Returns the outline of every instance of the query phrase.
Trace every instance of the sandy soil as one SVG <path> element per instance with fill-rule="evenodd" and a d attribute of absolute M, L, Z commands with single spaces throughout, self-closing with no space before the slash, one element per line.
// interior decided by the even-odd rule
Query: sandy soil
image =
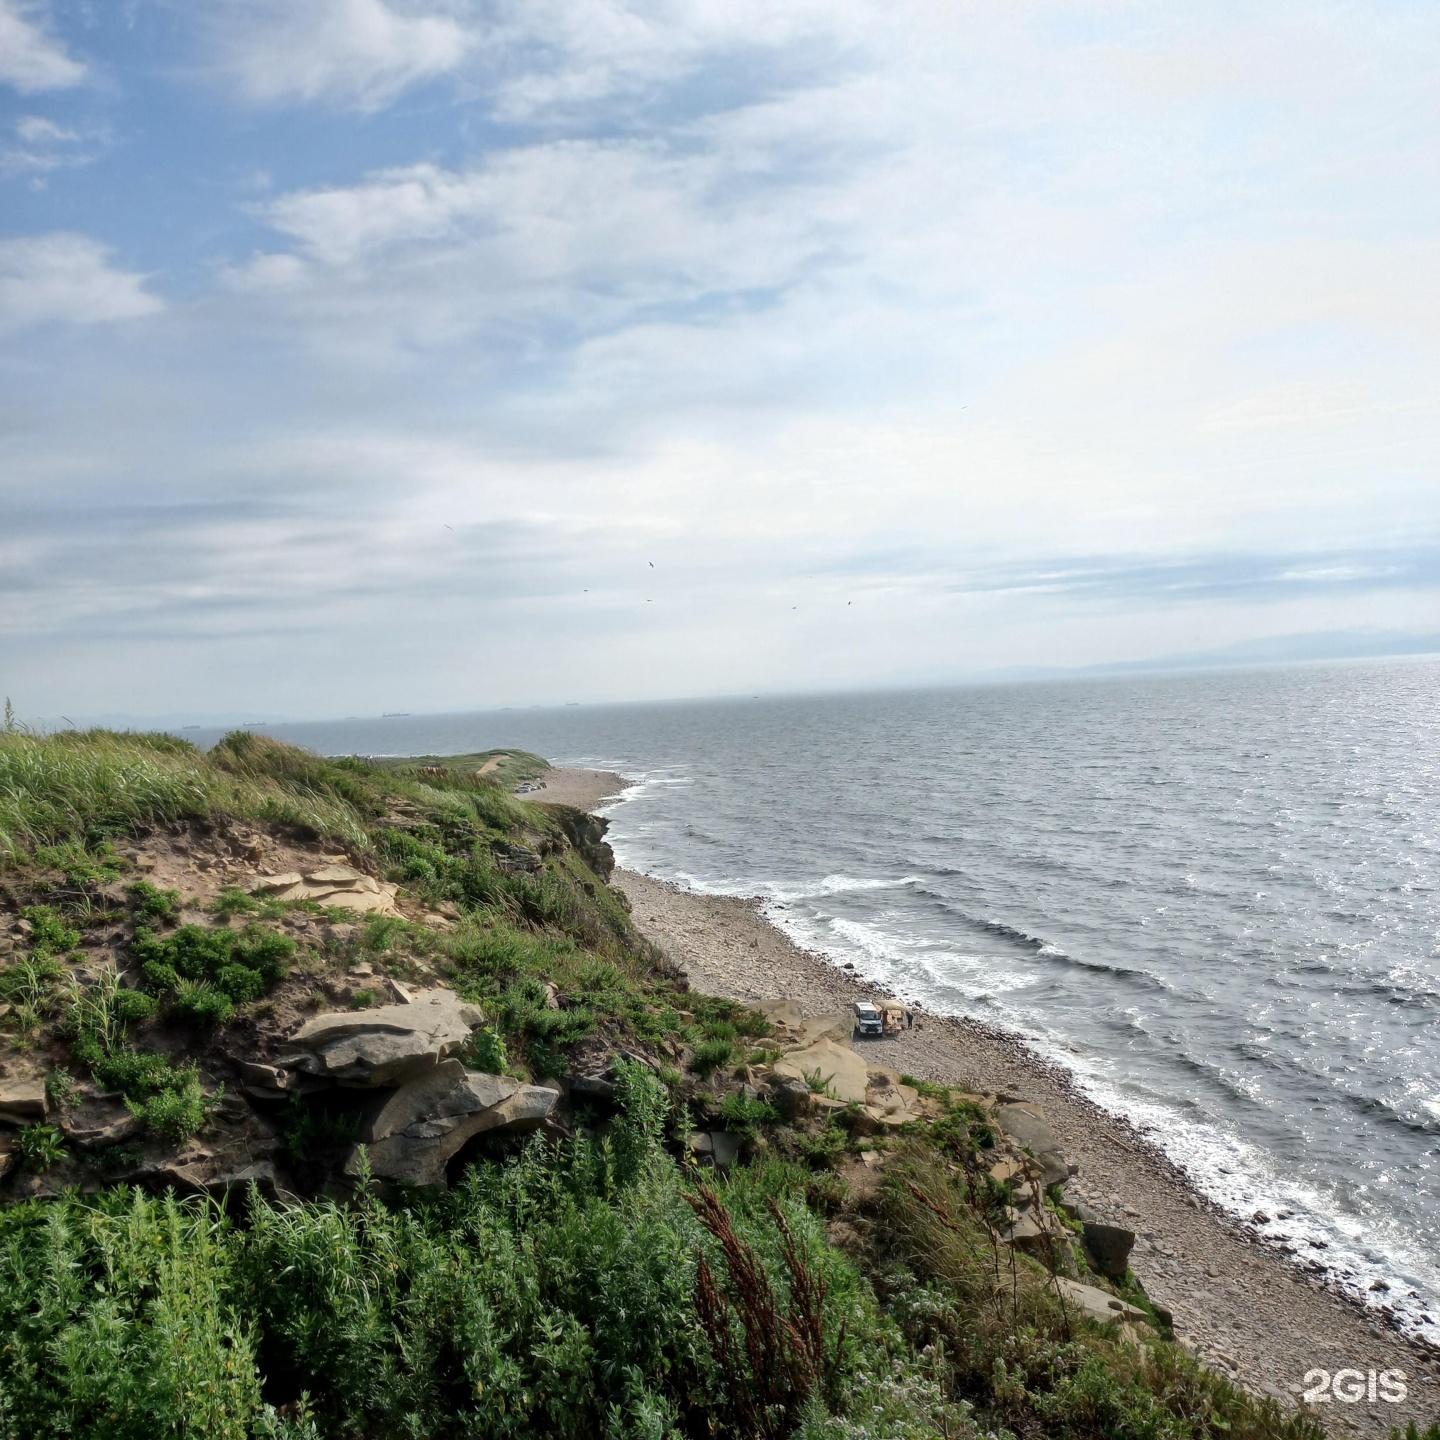
<path fill-rule="evenodd" d="M 630 782 L 611 772 L 572 768 L 552 768 L 542 773 L 538 781 L 544 788 L 524 794 L 522 798 L 533 802 L 566 804 L 585 810 L 592 810 L 605 801 L 619 796 Z"/>
<path fill-rule="evenodd" d="M 1413 1419 L 1422 1427 L 1440 1417 L 1440 1359 L 1377 1327 L 1361 1310 L 1323 1289 L 1314 1277 L 1249 1239 L 1236 1224 L 1196 1195 L 1173 1165 L 1123 1120 L 1104 1112 L 1076 1092 L 1065 1074 L 1000 1032 L 973 1022 L 919 1013 L 915 1029 L 894 1040 L 860 1042 L 882 1063 L 915 1075 L 1040 1102 L 1080 1170 L 1069 1188 L 1107 1217 L 1138 1232 L 1132 1267 L 1150 1295 L 1173 1312 L 1177 1337 L 1253 1390 L 1294 1402 L 1312 1369 L 1404 1370 L 1410 1395 L 1403 1404 L 1330 1402 L 1314 1411 L 1339 1434 L 1388 1435 L 1390 1427 Z M 684 893 L 650 877 L 618 870 L 614 880 L 630 898 L 636 923 L 684 969 L 695 989 L 739 999 L 786 997 L 798 1001 L 808 1016 L 847 1008 L 858 995 L 877 993 L 823 958 L 800 950 L 744 900 Z"/>

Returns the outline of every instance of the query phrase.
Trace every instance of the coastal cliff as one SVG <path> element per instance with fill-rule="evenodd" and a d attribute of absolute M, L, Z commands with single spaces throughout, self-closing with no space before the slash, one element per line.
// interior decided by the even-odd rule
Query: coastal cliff
<path fill-rule="evenodd" d="M 798 1003 L 798 972 L 775 966 L 745 994 L 709 986 L 652 919 L 656 893 L 614 874 L 604 821 L 552 797 L 514 752 L 402 762 L 329 761 L 241 731 L 205 754 L 169 736 L 0 735 L 0 1411 L 9 1432 L 73 1436 L 820 1436 L 1319 1437 L 1319 1420 L 1245 1386 L 1175 1341 L 1172 1317 L 1132 1268 L 1135 1219 L 1084 1188 L 1086 1163 L 1047 1100 L 919 1064 L 926 1051 L 854 1041 L 847 1004 Z M 1360 1407 L 1349 1418 L 1373 1431 L 1424 1409 Z"/>

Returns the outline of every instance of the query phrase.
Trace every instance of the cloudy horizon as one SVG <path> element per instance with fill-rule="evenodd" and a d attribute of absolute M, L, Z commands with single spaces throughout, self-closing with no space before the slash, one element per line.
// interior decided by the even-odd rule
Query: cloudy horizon
<path fill-rule="evenodd" d="M 1424 4 L 869 4 L 447 0 L 142 0 L 98 9 L 74 0 L 0 0 L 0 686 L 24 715 L 262 712 L 296 717 L 924 683 L 1013 669 L 1119 664 L 1330 632 L 1433 637 L 1440 612 L 1440 263 L 1440 27 Z"/>

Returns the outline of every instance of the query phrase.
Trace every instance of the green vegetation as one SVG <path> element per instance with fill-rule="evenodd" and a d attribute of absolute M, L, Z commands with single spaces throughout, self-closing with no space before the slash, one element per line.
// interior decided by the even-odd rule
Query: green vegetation
<path fill-rule="evenodd" d="M 197 1066 L 193 1062 L 179 1065 L 158 1054 L 126 1049 L 108 1055 L 95 1066 L 95 1077 L 105 1088 L 123 1093 L 128 1107 L 142 1122 L 146 1129 L 175 1144 L 183 1143 L 202 1128 L 211 1102 L 204 1094 Z"/>
<path fill-rule="evenodd" d="M 187 925 L 164 937 L 146 928 L 137 929 L 131 944 L 131 953 L 142 962 L 147 986 L 157 995 L 168 997 L 176 1010 L 200 1025 L 220 1025 L 229 1019 L 235 1006 L 257 999 L 284 976 L 297 948 L 294 939 L 252 923 L 241 932 Z"/>
<path fill-rule="evenodd" d="M 451 756 L 383 757 L 370 762 L 380 768 L 397 775 L 448 785 L 475 778 L 483 770 L 486 777 L 506 791 L 521 783 L 539 777 L 549 768 L 548 762 L 538 755 L 518 750 L 492 750 L 484 752 Z M 536 798 L 544 799 L 543 792 Z"/>
<path fill-rule="evenodd" d="M 46 1123 L 34 1123 L 21 1128 L 17 1135 L 17 1145 L 24 1163 L 32 1171 L 45 1172 L 64 1154 L 63 1138 L 58 1128 Z"/>
<path fill-rule="evenodd" d="M 486 1012 L 465 1062 L 531 1079 L 569 1073 L 577 1045 L 606 1061 L 615 1097 L 575 1115 L 572 1140 L 491 1138 L 446 1195 L 383 1194 L 362 1175 L 352 1199 L 158 1198 L 138 1190 L 62 1191 L 82 1169 L 51 1124 L 18 1131 L 21 1161 L 60 1194 L 0 1208 L 0 1439 L 362 1440 L 366 1437 L 819 1440 L 1041 1440 L 1319 1440 L 1318 1427 L 1244 1395 L 1146 1327 L 1139 1346 L 1066 1310 L 1045 1266 L 999 1248 L 992 1226 L 1007 1195 L 986 1173 L 996 1137 L 982 1110 L 932 1086 L 941 1117 L 882 1143 L 886 1165 L 851 1199 L 846 1182 L 863 1139 L 858 1109 L 785 1125 L 732 1068 L 767 1056 L 768 1023 L 742 1006 L 685 991 L 547 812 L 506 792 L 519 769 L 476 775 L 486 756 L 431 763 L 327 760 L 239 731 L 206 755 L 179 739 L 98 732 L 45 736 L 0 732 L 0 865 L 27 906 L 25 942 L 0 975 L 10 1043 L 45 1044 L 52 1103 L 74 1093 L 64 1051 L 144 1122 L 149 1150 L 201 1134 L 217 1107 L 201 1068 L 271 1007 L 284 1016 L 353 992 L 334 973 L 363 959 L 378 978 L 350 1000 L 369 1004 L 384 976 L 439 977 Z M 223 889 L 207 925 L 181 925 L 178 896 L 132 877 L 113 842 L 159 825 L 204 831 L 236 817 L 363 856 L 449 923 L 446 930 L 392 916 L 349 917 L 302 950 L 275 926 L 292 907 Z M 360 1113 L 338 1095 L 275 1105 L 290 1175 L 317 1190 L 360 1136 Z M 144 991 L 107 972 L 81 981 L 69 958 L 93 924 L 113 939 L 118 922 Z M 700 1126 L 745 1138 L 747 1160 L 726 1177 L 697 1170 L 683 1139 Z M 507 751 L 512 768 L 544 762 Z"/>
<path fill-rule="evenodd" d="M 359 818 L 368 797 L 364 785 L 346 787 L 342 763 L 323 761 L 266 738 L 237 731 L 206 756 L 189 743 L 171 736 L 94 730 L 41 736 L 11 729 L 0 733 L 0 861 L 33 858 L 37 848 L 78 841 L 97 842 L 132 833 L 138 827 L 222 813 L 307 828 L 363 848 L 369 839 Z"/>

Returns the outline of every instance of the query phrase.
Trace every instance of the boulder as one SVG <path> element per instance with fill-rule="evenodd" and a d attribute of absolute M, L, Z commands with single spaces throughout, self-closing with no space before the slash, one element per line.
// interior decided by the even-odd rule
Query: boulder
<path fill-rule="evenodd" d="M 412 1003 L 390 1005 L 362 1011 L 326 1012 L 306 1022 L 290 1039 L 291 1053 L 277 1061 L 278 1067 L 350 1087 L 373 1088 L 402 1084 L 432 1069 L 466 1042 L 473 1028 L 484 1020 L 483 1013 L 448 990 L 417 991 Z"/>
<path fill-rule="evenodd" d="M 551 1112 L 558 1097 L 554 1089 L 523 1084 L 510 1077 L 468 1071 L 457 1060 L 444 1060 L 428 1073 L 399 1088 L 367 1126 L 365 1146 L 356 1145 L 346 1163 L 346 1173 L 353 1175 L 360 1170 L 362 1147 L 367 1154 L 371 1172 L 378 1177 L 417 1186 L 443 1184 L 447 1162 L 475 1135 L 489 1131 L 517 1132 L 537 1128 Z"/>
<path fill-rule="evenodd" d="M 886 1117 L 894 1117 L 894 1123 L 902 1124 L 919 1117 L 919 1093 L 914 1088 L 900 1083 L 891 1071 L 872 1069 L 868 1072 L 867 1106 L 876 1110 Z"/>
<path fill-rule="evenodd" d="M 0 1080 L 0 1124 L 20 1126 L 45 1119 L 48 1112 L 48 1101 L 43 1080 Z"/>
<path fill-rule="evenodd" d="M 1101 1324 L 1115 1321 L 1144 1323 L 1148 1319 L 1142 1310 L 1107 1291 L 1057 1276 L 1055 1282 L 1065 1303 L 1079 1310 L 1089 1318 Z"/>
<path fill-rule="evenodd" d="M 87 1097 L 67 1111 L 61 1120 L 61 1127 L 67 1140 L 83 1149 L 101 1149 L 121 1143 L 135 1136 L 142 1129 L 141 1121 L 129 1109 L 120 1097 L 112 1095 L 96 1095 Z"/>
<path fill-rule="evenodd" d="M 803 1024 L 803 1015 L 799 1005 L 795 1000 L 781 999 L 765 999 L 749 1002 L 747 1008 L 762 1015 L 774 1025 L 799 1032 Z"/>
<path fill-rule="evenodd" d="M 1084 1245 L 1097 1270 L 1108 1278 L 1122 1279 L 1128 1268 L 1129 1257 L 1136 1240 L 1135 1233 L 1124 1227 L 1087 1220 L 1083 1230 Z"/>
<path fill-rule="evenodd" d="M 813 1096 L 808 1084 L 802 1079 L 786 1076 L 773 1076 L 771 1085 L 768 1091 L 768 1099 L 784 1121 L 791 1122 L 809 1115 L 814 1111 Z"/>
<path fill-rule="evenodd" d="M 1044 1189 L 1069 1179 L 1069 1168 L 1063 1156 L 1058 1138 L 1039 1107 L 1022 1102 L 999 1105 L 995 1113 L 998 1126 L 1008 1138 L 1029 1150 L 1041 1167 L 1040 1183 Z"/>
<path fill-rule="evenodd" d="M 803 1020 L 800 1026 L 800 1045 L 809 1046 L 821 1040 L 827 1039 L 849 1048 L 853 1040 L 855 1018 L 853 1012 L 839 1012 Z"/>
<path fill-rule="evenodd" d="M 718 1170 L 730 1170 L 738 1162 L 741 1145 L 739 1138 L 723 1131 L 693 1132 L 688 1138 L 687 1145 L 692 1155 L 702 1161 L 708 1161 Z"/>
<path fill-rule="evenodd" d="M 774 1075 L 781 1078 L 789 1078 L 808 1083 L 807 1077 L 817 1071 L 835 1097 L 844 1102 L 866 1103 L 869 1083 L 869 1068 L 865 1059 L 848 1046 L 827 1036 L 786 1052 L 773 1066 Z"/>
<path fill-rule="evenodd" d="M 1099 1223 L 1102 1217 L 1087 1204 L 1081 1200 L 1069 1196 L 1062 1202 L 1060 1207 L 1064 1213 L 1072 1219 L 1082 1224 Z"/>
<path fill-rule="evenodd" d="M 1048 1208 L 1032 1206 L 1022 1211 L 1011 1211 L 1011 1224 L 999 1233 L 1001 1241 L 1020 1250 L 1045 1255 L 1058 1243 L 1070 1241 L 1070 1233 Z"/>
<path fill-rule="evenodd" d="M 740 1138 L 723 1131 L 714 1131 L 710 1134 L 712 1159 L 716 1169 L 729 1170 L 738 1162 L 741 1148 Z"/>

